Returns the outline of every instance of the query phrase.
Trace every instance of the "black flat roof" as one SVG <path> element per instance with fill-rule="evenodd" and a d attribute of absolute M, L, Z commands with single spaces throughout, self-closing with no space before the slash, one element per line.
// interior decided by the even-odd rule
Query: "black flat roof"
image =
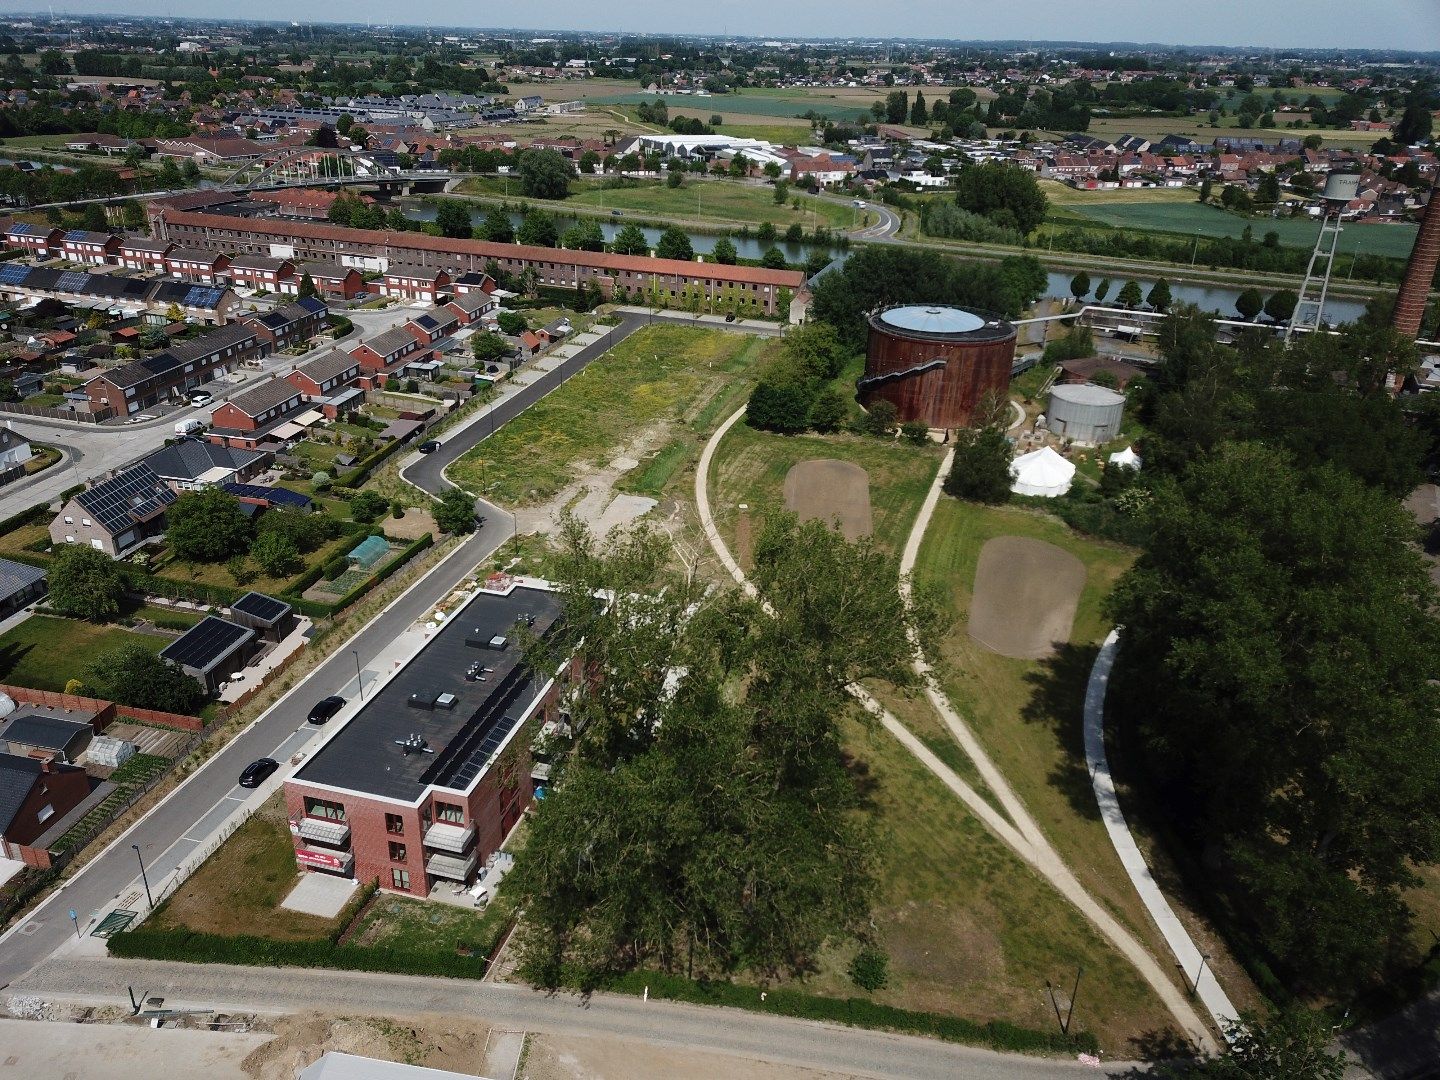
<path fill-rule="evenodd" d="M 198 671 L 208 672 L 226 658 L 240 645 L 254 637 L 255 631 L 215 616 L 208 616 L 158 654 L 163 658 Z"/>
<path fill-rule="evenodd" d="M 465 790 L 533 702 L 550 673 L 536 678 L 523 663 L 514 627 L 532 617 L 531 633 L 548 634 L 560 620 L 561 600 L 556 594 L 538 588 L 518 587 L 507 596 L 481 592 L 447 622 L 421 650 L 357 714 L 294 775 L 296 780 L 414 803 L 429 784 Z M 483 682 L 464 680 L 465 671 L 474 660 L 494 669 Z M 412 706 L 411 698 L 431 702 L 443 694 L 455 695 L 453 708 Z M 399 744 L 412 735 L 419 735 L 433 753 L 408 752 Z M 484 647 L 494 636 L 508 637 L 508 647 L 502 650 Z"/>

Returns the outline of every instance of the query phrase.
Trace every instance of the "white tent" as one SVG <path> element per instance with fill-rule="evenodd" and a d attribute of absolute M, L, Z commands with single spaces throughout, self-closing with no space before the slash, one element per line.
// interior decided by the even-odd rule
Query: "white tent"
<path fill-rule="evenodd" d="M 1015 494 L 1029 496 L 1056 497 L 1061 496 L 1069 490 L 1076 469 L 1075 465 L 1065 459 L 1053 449 L 1047 446 L 1014 459 L 1011 465 L 1012 482 L 1011 489 Z"/>
<path fill-rule="evenodd" d="M 1132 447 L 1128 446 L 1124 449 L 1109 455 L 1108 460 L 1109 465 L 1129 468 L 1138 470 L 1141 466 L 1142 460 L 1134 451 Z"/>

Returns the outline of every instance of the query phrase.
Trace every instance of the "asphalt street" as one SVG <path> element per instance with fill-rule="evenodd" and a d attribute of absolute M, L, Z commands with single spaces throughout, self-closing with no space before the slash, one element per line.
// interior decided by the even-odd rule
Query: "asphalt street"
<path fill-rule="evenodd" d="M 401 1017 L 423 1014 L 460 1014 L 503 1029 L 576 1035 L 600 1035 L 760 1059 L 812 1069 L 895 1080 L 1077 1080 L 1081 1077 L 1131 1075 L 1132 1066 L 1108 1062 L 1102 1071 L 1071 1060 L 1027 1058 L 944 1042 L 726 1008 L 692 1005 L 613 994 L 551 994 L 515 984 L 330 971 L 286 970 L 280 978 L 272 968 L 109 960 L 76 963 L 65 959 L 48 965 L 17 990 L 59 1000 L 126 1004 L 128 987 L 147 996 L 164 996 L 166 1008 L 212 1008 L 226 1012 L 289 1013 L 311 1009 Z"/>

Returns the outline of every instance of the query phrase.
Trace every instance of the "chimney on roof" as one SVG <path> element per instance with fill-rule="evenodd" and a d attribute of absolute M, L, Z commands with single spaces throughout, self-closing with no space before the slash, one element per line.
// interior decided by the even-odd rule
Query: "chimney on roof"
<path fill-rule="evenodd" d="M 1432 282 L 1440 259 L 1440 207 L 1436 196 L 1440 193 L 1440 174 L 1436 176 L 1407 265 L 1406 272 L 1394 306 L 1392 324 L 1394 330 L 1408 339 L 1415 339 L 1419 333 Z"/>

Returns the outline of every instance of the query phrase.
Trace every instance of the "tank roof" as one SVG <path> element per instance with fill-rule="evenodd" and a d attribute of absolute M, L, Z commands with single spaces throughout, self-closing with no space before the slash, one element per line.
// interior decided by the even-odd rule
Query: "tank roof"
<path fill-rule="evenodd" d="M 1093 384 L 1068 384 L 1062 383 L 1054 385 L 1051 389 L 1051 397 L 1070 403 L 1103 406 L 1121 404 L 1126 400 L 1123 395 L 1111 389 Z"/>
<path fill-rule="evenodd" d="M 889 309 L 880 313 L 879 320 L 887 326 L 898 330 L 937 335 L 954 335 L 971 333 L 984 327 L 987 321 L 979 315 L 960 308 L 940 305 L 909 305 Z"/>

